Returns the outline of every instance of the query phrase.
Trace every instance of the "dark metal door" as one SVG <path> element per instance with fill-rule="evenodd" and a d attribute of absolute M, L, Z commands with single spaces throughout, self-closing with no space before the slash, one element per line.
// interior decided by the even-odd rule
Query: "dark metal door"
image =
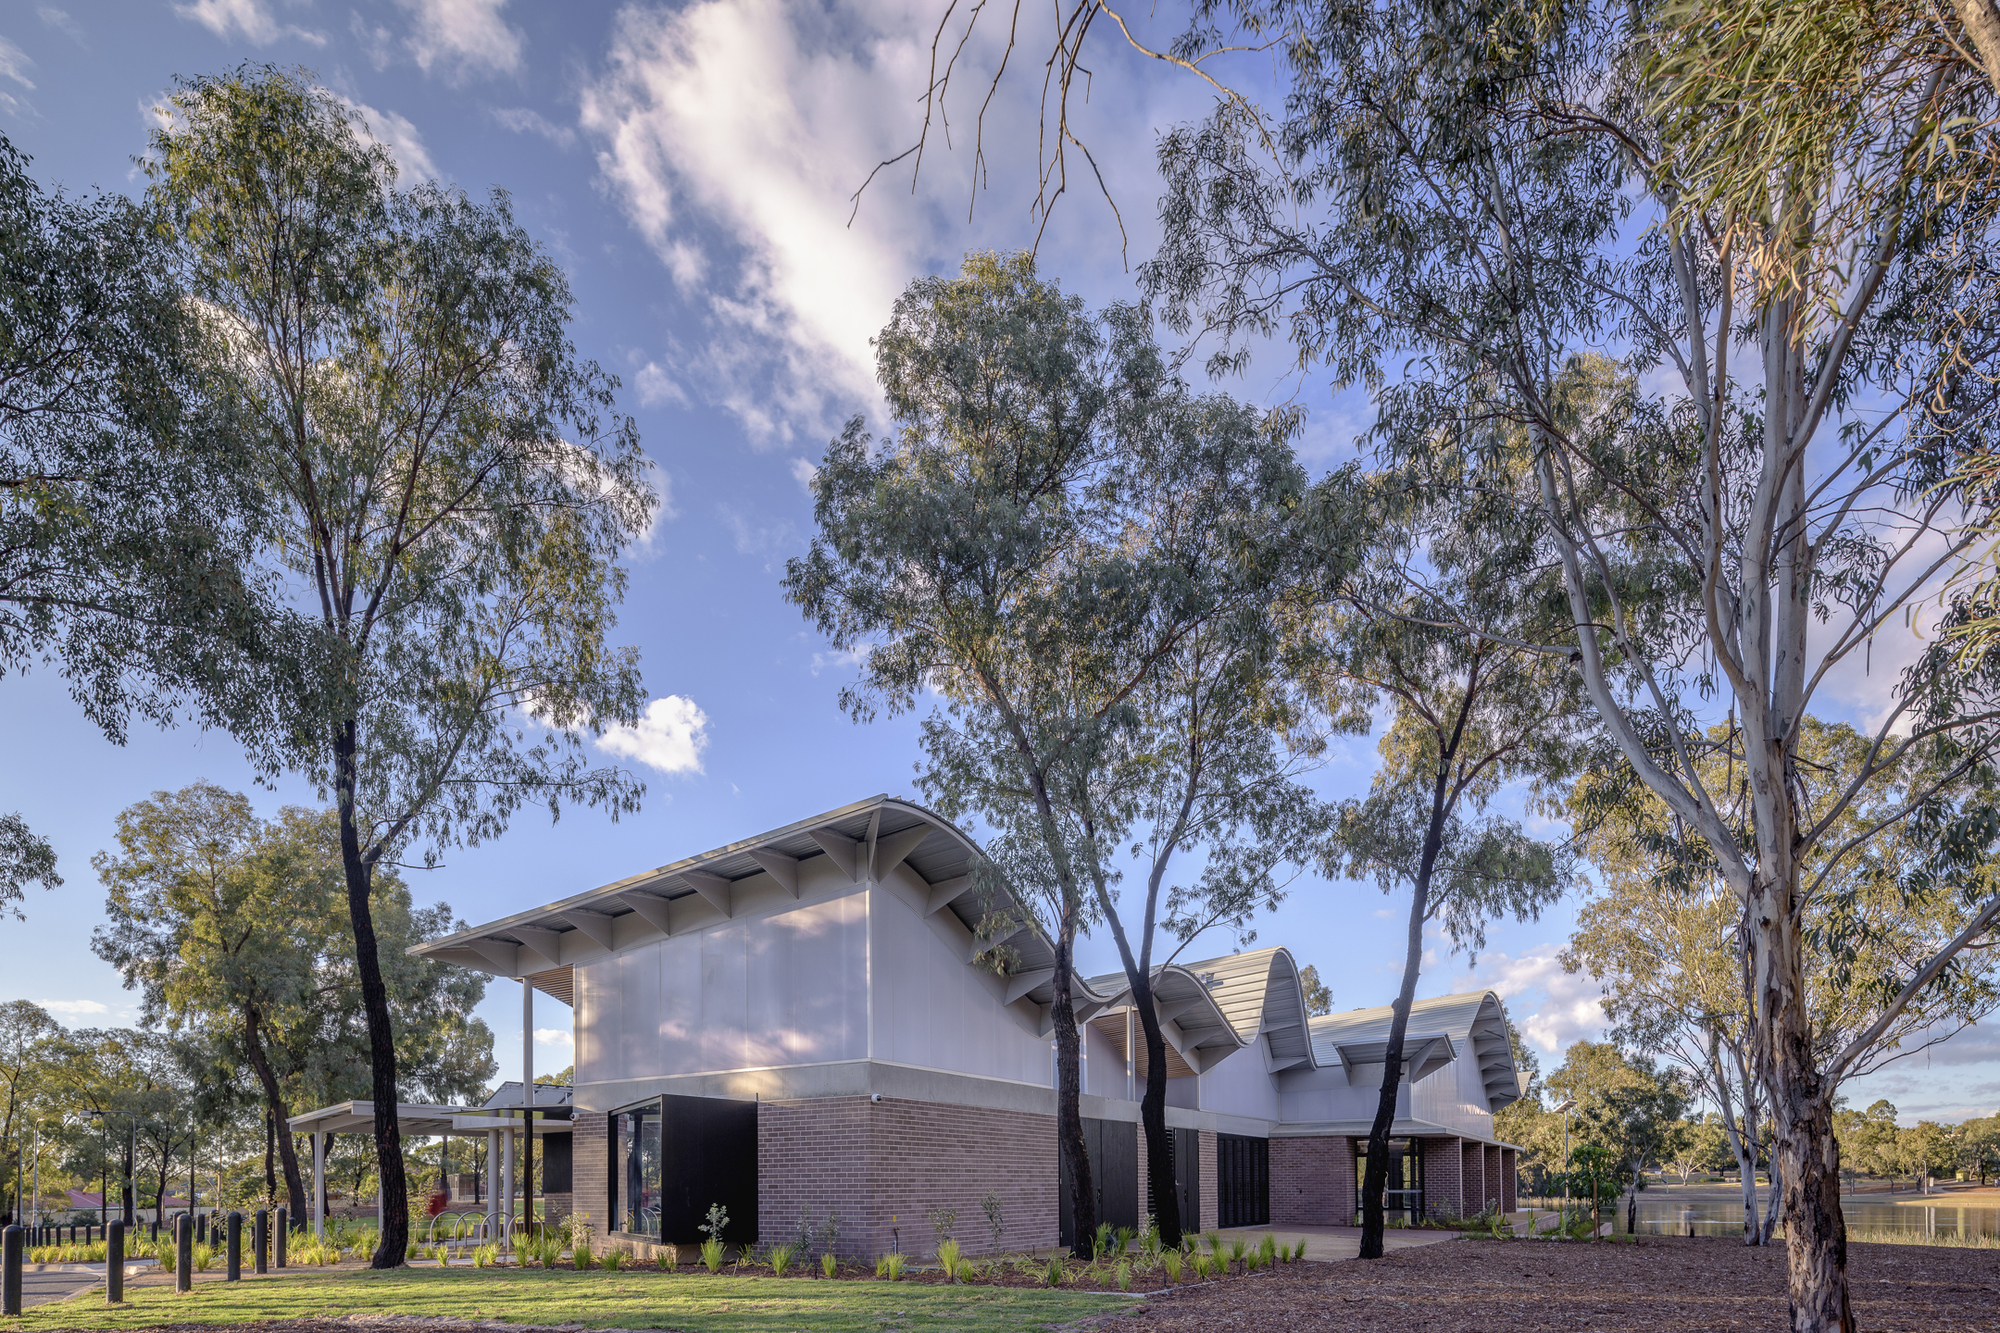
<path fill-rule="evenodd" d="M 1090 1167 L 1092 1188 L 1099 1222 L 1108 1224 L 1115 1230 L 1121 1227 L 1137 1228 L 1140 1222 L 1137 1183 L 1137 1125 L 1131 1122 L 1086 1119 L 1082 1121 L 1083 1136 Z M 1066 1247 L 1075 1244 L 1069 1165 L 1059 1150 L 1059 1242 Z"/>
<path fill-rule="evenodd" d="M 1269 1225 L 1269 1188 L 1268 1139 L 1235 1135 L 1217 1135 L 1218 1225 L 1225 1228 Z"/>

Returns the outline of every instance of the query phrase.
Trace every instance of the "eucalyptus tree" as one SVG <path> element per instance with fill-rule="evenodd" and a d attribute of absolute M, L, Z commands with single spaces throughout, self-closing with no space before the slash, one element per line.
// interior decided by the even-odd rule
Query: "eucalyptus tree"
<path fill-rule="evenodd" d="M 1179 940 L 1161 966 L 1211 927 L 1234 929 L 1240 945 L 1251 940 L 1250 915 L 1278 906 L 1288 869 L 1311 863 L 1327 819 L 1323 804 L 1297 779 L 1317 761 L 1322 744 L 1284 661 L 1285 630 L 1297 592 L 1295 518 L 1305 483 L 1288 442 L 1290 414 L 1266 414 L 1220 395 L 1194 396 L 1170 385 L 1120 450 L 1106 494 L 1112 503 L 1094 525 L 1106 535 L 1093 577 L 1123 588 L 1140 612 L 1113 646 L 1126 656 L 1111 678 L 1141 682 L 1131 696 L 1130 725 L 1108 732 L 1099 763 L 1058 765 L 1051 803 L 1073 825 L 1083 876 L 1119 951 L 1147 1057 L 1141 1109 L 1152 1192 L 1149 1208 L 1164 1241 L 1175 1244 L 1192 1220 L 1179 1217 L 1171 1132 L 1166 1128 L 1166 1044 L 1151 985 L 1160 930 Z M 1129 830 L 1145 879 L 1130 928 L 1120 909 L 1118 835 Z M 1191 857 L 1200 857 L 1188 881 L 1176 884 L 1169 876 Z"/>
<path fill-rule="evenodd" d="M 183 304 L 171 252 L 150 211 L 116 194 L 80 199 L 42 190 L 13 145 L 0 135 L 0 495 L 0 671 L 25 671 L 41 660 L 54 664 L 87 718 L 115 743 L 122 743 L 132 714 L 166 725 L 185 707 L 204 723 L 227 726 L 265 755 L 273 734 L 256 673 L 260 644 L 274 637 L 268 582 L 257 579 L 246 563 L 257 498 L 247 486 L 201 365 L 202 336 Z M 0 907 L 16 914 L 28 883 L 59 887 L 53 850 L 16 815 L 0 816 Z"/>
<path fill-rule="evenodd" d="M 1761 994 L 1747 982 L 1739 905 L 1717 872 L 1714 855 L 1658 797 L 1617 764 L 1586 773 L 1572 797 L 1571 810 L 1586 832 L 1582 848 L 1600 874 L 1561 960 L 1570 972 L 1586 970 L 1606 988 L 1603 1004 L 1619 1044 L 1672 1059 L 1717 1104 L 1743 1179 L 1746 1243 L 1767 1243 L 1772 1226 L 1758 1220 L 1754 1175 L 1765 1095 L 1753 1072 L 1755 1016 Z M 1803 861 L 1810 889 L 1801 915 L 1806 939 L 1803 974 L 1816 1057 L 1824 1062 L 1864 1033 L 1875 1033 L 1841 1075 L 1844 1082 L 1929 1048 L 1982 1017 L 2000 1002 L 2000 963 L 1983 950 L 1961 954 L 1878 1031 L 1876 1021 L 1898 978 L 1928 960 L 1965 925 L 1963 907 L 1929 889 L 1941 861 L 1933 842 L 1942 827 L 1984 803 L 1980 781 L 1944 785 L 1926 816 L 1896 820 L 1901 793 L 1931 785 L 1912 757 L 1904 771 L 1841 811 L 1831 837 Z M 1851 727 L 1807 717 L 1798 746 L 1798 789 L 1809 807 L 1822 807 L 1869 762 L 1870 741 Z M 1710 729 L 1700 770 L 1722 813 L 1749 841 L 1752 805 L 1742 736 L 1725 724 Z M 1865 835 L 1865 849 L 1830 861 L 1826 851 Z"/>
<path fill-rule="evenodd" d="M 1991 940 L 2000 899 L 1981 869 L 1995 827 L 1981 803 L 1944 800 L 1944 789 L 1985 774 L 1999 731 L 1990 654 L 1931 643 L 1875 720 L 1867 759 L 1842 788 L 1808 805 L 1796 747 L 1834 679 L 1984 547 L 1989 488 L 1952 480 L 1955 463 L 1991 433 L 1989 357 L 1976 337 L 1939 333 L 1948 312 L 1982 308 L 1994 259 L 1991 227 L 1950 228 L 1952 200 L 1918 189 L 1882 192 L 1836 171 L 1782 174 L 1768 211 L 1733 217 L 1689 201 L 1700 164 L 1663 137 L 1648 61 L 1671 34 L 1655 9 L 1451 0 L 1436 5 L 1238 9 L 1282 31 L 1289 96 L 1270 123 L 1232 103 L 1163 140 L 1165 244 L 1146 275 L 1172 317 L 1220 335 L 1219 365 L 1234 364 L 1250 336 L 1283 331 L 1303 364 L 1376 388 L 1385 424 L 1436 394 L 1505 429 L 1438 438 L 1384 431 L 1391 458 L 1447 453 L 1463 463 L 1469 495 L 1515 466 L 1514 438 L 1526 439 L 1532 485 L 1515 494 L 1560 577 L 1569 631 L 1542 644 L 1568 655 L 1592 715 L 1621 760 L 1707 845 L 1742 914 L 1757 1003 L 1753 1067 L 1768 1093 L 1783 1184 L 1792 1326 L 1801 1330 L 1851 1328 L 1831 1114 L 1836 1084 L 1962 950 Z M 1824 1055 L 1816 1048 L 1803 966 L 1812 859 L 1865 855 L 1879 831 L 1945 808 L 1923 892 L 1960 909 L 1963 927 L 1897 977 L 1871 1026 Z M 1707 725 L 1728 713 L 1741 723 L 1753 810 L 1744 842 L 1701 776 Z M 1879 151 L 1923 157 L 1940 121 L 1929 115 L 1871 124 Z M 1756 256 L 1823 243 L 1852 259 L 1766 282 Z M 1884 821 L 1850 839 L 1837 834 L 1844 812 L 1881 794 Z"/>
<path fill-rule="evenodd" d="M 1135 648 L 1151 597 L 1110 549 L 1122 452 L 1170 384 L 1142 313 L 1119 306 L 1097 315 L 1038 274 L 1030 255 L 973 254 L 958 275 L 920 278 L 903 292 L 877 344 L 877 368 L 896 430 L 877 447 L 856 419 L 829 447 L 813 482 L 817 531 L 808 554 L 787 563 L 785 593 L 838 648 L 863 653 L 858 682 L 842 689 L 841 706 L 859 721 L 914 709 L 927 690 L 942 701 L 923 722 L 921 787 L 947 816 L 976 813 L 997 835 L 991 850 L 1022 889 L 1041 896 L 1043 924 L 1054 946 L 1058 1143 L 1070 1180 L 1077 1245 L 1087 1247 L 1097 1219 L 1080 1113 L 1079 1040 L 1073 997 L 1075 938 L 1094 910 L 1089 872 L 1078 859 L 1123 841 L 1123 827 L 1100 827 L 1087 843 L 1063 798 L 1112 761 L 1136 720 L 1135 698 L 1156 653 Z"/>
<path fill-rule="evenodd" d="M 524 803 L 581 803 L 629 813 L 644 790 L 629 774 L 589 763 L 583 735 L 635 721 L 644 699 L 634 653 L 610 642 L 626 576 L 616 561 L 656 508 L 633 423 L 614 409 L 615 378 L 579 358 L 567 332 L 573 298 L 561 269 L 514 219 L 504 192 L 481 204 L 435 182 L 398 190 L 387 151 L 363 139 L 346 104 L 298 74 L 249 67 L 180 83 L 152 140 L 151 195 L 178 238 L 186 284 L 208 315 L 250 476 L 269 501 L 260 529 L 267 568 L 295 582 L 318 636 L 280 702 L 292 743 L 286 759 L 332 796 L 370 1056 L 376 1149 L 388 1204 L 375 1266 L 401 1264 L 409 1231 L 399 1132 L 395 1035 L 371 905 L 376 870 L 416 844 L 435 850 L 497 837 Z"/>
<path fill-rule="evenodd" d="M 1482 949 L 1488 921 L 1504 915 L 1530 920 L 1569 888 L 1572 858 L 1566 844 L 1529 837 L 1518 821 L 1488 811 L 1509 784 L 1557 780 L 1577 763 L 1581 729 L 1572 676 L 1562 655 L 1544 651 L 1553 578 L 1537 549 L 1533 525 L 1508 525 L 1506 508 L 1460 508 L 1441 502 L 1435 478 L 1412 469 L 1368 478 L 1337 472 L 1318 487 L 1316 551 L 1337 553 L 1316 573 L 1308 678 L 1332 716 L 1380 709 L 1387 717 L 1379 745 L 1381 760 L 1366 798 L 1346 800 L 1321 856 L 1328 876 L 1373 877 L 1385 893 L 1409 892 L 1403 974 L 1393 1006 L 1380 1089 L 1370 1129 L 1362 1191 L 1362 1258 L 1383 1255 L 1389 1141 L 1404 1075 L 1404 1040 L 1421 971 L 1426 927 L 1438 924 L 1456 949 Z M 1372 534 L 1362 559 L 1349 565 L 1341 556 L 1356 529 Z M 1458 429 L 1450 414 L 1431 413 L 1429 430 Z"/>

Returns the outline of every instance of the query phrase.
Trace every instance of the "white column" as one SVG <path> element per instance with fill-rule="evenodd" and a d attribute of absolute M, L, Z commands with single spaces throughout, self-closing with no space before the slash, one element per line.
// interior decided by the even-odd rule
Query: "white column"
<path fill-rule="evenodd" d="M 316 1130 L 312 1133 L 313 1155 L 313 1225 L 315 1240 L 324 1240 L 324 1225 L 323 1220 L 325 1191 L 324 1176 L 325 1141 L 323 1135 Z"/>
<path fill-rule="evenodd" d="M 486 1133 L 486 1170 L 485 1211 L 489 1214 L 501 1209 L 499 1180 L 499 1134 L 489 1129 Z M 489 1235 L 489 1239 L 497 1238 Z"/>
<path fill-rule="evenodd" d="M 1137 1100 L 1136 1087 L 1136 1067 L 1134 1043 L 1135 1008 L 1127 1007 L 1125 1014 L 1124 1034 L 1125 1040 L 1126 1082 L 1126 1100 Z"/>
<path fill-rule="evenodd" d="M 523 976 L 523 1007 L 522 1011 L 523 1031 L 523 1071 L 524 1101 L 529 1107 L 533 1105 L 534 1068 L 533 1053 L 533 1033 L 534 1013 L 533 988 L 527 978 Z"/>
<path fill-rule="evenodd" d="M 503 1157 L 502 1164 L 501 1187 L 504 1202 L 500 1210 L 502 1214 L 501 1223 L 504 1240 L 502 1244 L 511 1244 L 511 1230 L 510 1219 L 514 1206 L 515 1184 L 515 1148 L 513 1131 L 509 1129 L 501 1133 Z"/>

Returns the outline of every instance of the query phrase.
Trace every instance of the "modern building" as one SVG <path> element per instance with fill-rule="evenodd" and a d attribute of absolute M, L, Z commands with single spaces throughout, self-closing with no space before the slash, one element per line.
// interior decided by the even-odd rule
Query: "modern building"
<path fill-rule="evenodd" d="M 841 1254 L 928 1250 L 945 1211 L 968 1252 L 1056 1245 L 1067 1229 L 1054 1132 L 1053 951 L 1007 886 L 977 864 L 976 844 L 940 816 L 886 795 L 863 801 L 423 945 L 414 952 L 513 978 L 574 1008 L 575 1049 L 570 1206 L 590 1219 L 599 1242 L 637 1249 L 694 1241 L 711 1204 L 727 1207 L 729 1242 L 783 1239 L 836 1218 Z M 1350 1222 L 1356 1209 L 1356 1137 L 1364 1138 L 1380 1092 L 1387 1008 L 1309 1018 L 1292 955 L 1280 947 L 1158 969 L 1153 984 L 1168 1043 L 1168 1100 L 1182 1213 L 1203 1227 Z M 1515 1150 L 1494 1140 L 1493 1113 L 1520 1095 L 1500 1001 L 1488 992 L 1419 1003 L 1396 1114 L 1398 1205 L 1413 1214 L 1514 1207 Z M 1075 996 L 1084 1031 L 1083 1111 L 1102 1219 L 1136 1226 L 1149 1198 L 1137 1103 L 1148 1070 L 1123 973 L 1081 981 Z"/>

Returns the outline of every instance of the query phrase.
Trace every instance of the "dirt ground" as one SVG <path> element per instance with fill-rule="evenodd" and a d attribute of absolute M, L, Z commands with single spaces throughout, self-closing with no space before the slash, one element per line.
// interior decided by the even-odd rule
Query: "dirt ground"
<path fill-rule="evenodd" d="M 1787 1324 L 1783 1249 L 1751 1249 L 1720 1239 L 1643 1238 L 1637 1244 L 1584 1244 L 1467 1240 L 1393 1253 L 1382 1261 L 1290 1265 L 1261 1276 L 1149 1299 L 1141 1309 L 1104 1323 L 1117 1333 L 1210 1333 L 1218 1328 L 1235 1333 L 1522 1333 L 1544 1330 L 1661 1333 L 1710 1333 L 1715 1330 L 1780 1330 Z M 1861 1333 L 1996 1333 L 2000 1328 L 2000 1250 L 1886 1245 L 1850 1246 L 1850 1291 Z"/>

